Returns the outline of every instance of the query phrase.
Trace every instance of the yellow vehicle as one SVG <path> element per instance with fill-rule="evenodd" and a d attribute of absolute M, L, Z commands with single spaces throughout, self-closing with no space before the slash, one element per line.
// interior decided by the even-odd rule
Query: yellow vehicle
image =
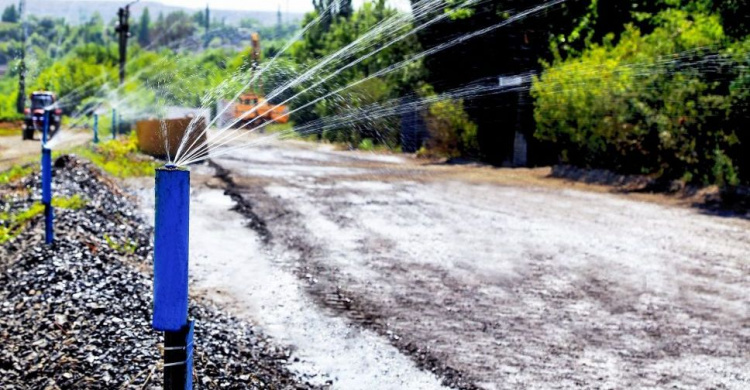
<path fill-rule="evenodd" d="M 268 102 L 262 94 L 256 93 L 251 86 L 251 90 L 240 96 L 234 107 L 234 118 L 237 123 L 237 127 L 244 128 L 253 128 L 267 122 L 286 123 L 289 121 L 289 111 L 288 106 L 278 105 Z M 256 32 L 251 35 L 253 53 L 252 54 L 253 62 L 252 71 L 256 72 L 260 57 L 260 37 Z M 258 89 L 262 91 L 262 83 Z"/>
<path fill-rule="evenodd" d="M 238 126 L 244 126 L 255 127 L 266 122 L 287 123 L 289 119 L 288 111 L 288 106 L 277 106 L 269 102 L 263 97 L 251 92 L 239 96 L 239 100 L 235 105 L 235 119 L 238 120 Z"/>

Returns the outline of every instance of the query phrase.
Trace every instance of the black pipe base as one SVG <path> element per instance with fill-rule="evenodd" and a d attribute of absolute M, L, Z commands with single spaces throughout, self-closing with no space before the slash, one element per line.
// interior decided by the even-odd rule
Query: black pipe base
<path fill-rule="evenodd" d="M 193 353 L 193 336 L 194 322 L 191 321 L 179 331 L 169 332 L 171 331 L 164 332 L 164 390 L 188 390 L 192 389 Z"/>

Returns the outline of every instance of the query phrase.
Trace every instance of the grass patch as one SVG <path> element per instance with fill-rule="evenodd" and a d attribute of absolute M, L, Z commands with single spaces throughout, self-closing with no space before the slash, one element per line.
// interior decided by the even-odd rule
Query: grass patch
<path fill-rule="evenodd" d="M 0 244 L 3 244 L 17 236 L 22 232 L 30 221 L 44 212 L 44 206 L 40 203 L 34 203 L 28 208 L 19 212 L 10 212 L 4 211 L 0 212 Z M 52 203 L 54 208 L 63 209 L 77 210 L 85 207 L 87 202 L 79 194 L 69 198 L 54 198 Z"/>
<path fill-rule="evenodd" d="M 15 165 L 9 169 L 0 173 L 0 185 L 8 184 L 14 182 L 23 177 L 29 174 L 33 171 L 33 168 L 29 166 Z"/>
<path fill-rule="evenodd" d="M 288 122 L 283 124 L 277 123 L 270 124 L 266 126 L 262 129 L 265 133 L 270 134 L 278 133 L 289 132 L 294 129 L 294 122 Z"/>
<path fill-rule="evenodd" d="M 81 147 L 74 150 L 73 152 L 80 156 L 89 160 L 111 175 L 121 178 L 148 176 L 154 176 L 156 170 L 161 164 L 151 158 L 139 154 L 135 132 L 130 137 L 121 139 L 105 141 L 90 148 Z"/>
<path fill-rule="evenodd" d="M 53 198 L 52 203 L 53 207 L 62 209 L 75 210 L 79 210 L 87 205 L 87 201 L 79 195 L 75 195 L 67 198 Z"/>
<path fill-rule="evenodd" d="M 376 144 L 371 138 L 366 138 L 361 141 L 357 147 L 358 150 L 363 151 L 386 153 L 388 152 L 401 153 L 401 146 L 397 146 L 393 147 L 389 145 L 380 143 Z"/>
<path fill-rule="evenodd" d="M 0 121 L 0 137 L 11 136 L 21 136 L 22 121 Z"/>
<path fill-rule="evenodd" d="M 358 146 L 358 149 L 364 151 L 373 151 L 375 150 L 375 146 L 374 142 L 370 139 L 366 138 L 362 140 Z"/>
<path fill-rule="evenodd" d="M 1 128 L 0 126 L 0 137 L 15 136 L 21 136 L 21 129 L 17 128 L 13 129 L 14 128 Z"/>
<path fill-rule="evenodd" d="M 136 242 L 128 240 L 124 243 L 122 245 L 105 233 L 104 238 L 108 246 L 115 251 L 122 254 L 134 254 L 138 246 Z"/>
<path fill-rule="evenodd" d="M 43 213 L 44 209 L 43 205 L 39 203 L 35 203 L 29 208 L 17 213 L 0 212 L 0 221 L 3 221 L 0 227 L 0 244 L 3 244 L 21 233 L 30 220 Z"/>

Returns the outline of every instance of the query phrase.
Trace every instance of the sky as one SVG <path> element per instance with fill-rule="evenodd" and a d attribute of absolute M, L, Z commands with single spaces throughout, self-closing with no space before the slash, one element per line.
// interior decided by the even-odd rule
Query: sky
<path fill-rule="evenodd" d="M 276 11 L 280 5 L 283 12 L 287 11 L 287 6 L 289 12 L 307 12 L 313 9 L 311 0 L 239 0 L 181 0 L 155 0 L 159 2 L 170 5 L 195 8 L 204 8 L 207 2 L 211 8 L 228 9 L 254 10 L 265 11 Z"/>
<path fill-rule="evenodd" d="M 169 5 L 193 8 L 205 8 L 207 2 L 211 8 L 221 9 L 236 10 L 275 11 L 281 6 L 282 12 L 287 12 L 300 13 L 313 10 L 312 0 L 207 0 L 143 0 L 146 1 L 153 1 Z M 409 0 L 389 0 L 390 4 L 400 9 L 405 10 L 409 10 Z M 360 6 L 365 0 L 352 0 L 356 7 Z M 107 0 L 110 1 L 123 3 L 123 0 Z"/>

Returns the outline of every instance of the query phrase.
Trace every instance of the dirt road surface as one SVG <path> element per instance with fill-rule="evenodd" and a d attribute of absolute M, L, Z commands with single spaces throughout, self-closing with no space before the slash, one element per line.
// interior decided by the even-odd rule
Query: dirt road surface
<path fill-rule="evenodd" d="M 32 161 L 39 156 L 41 148 L 41 143 L 39 139 L 39 134 L 35 134 L 35 140 L 22 140 L 20 132 L 16 135 L 0 136 L 0 170 L 7 169 L 10 165 Z M 93 138 L 91 131 L 79 130 L 61 129 L 49 143 L 50 148 L 54 150 L 62 150 L 84 144 Z"/>
<path fill-rule="evenodd" d="M 436 388 L 441 386 L 490 389 L 541 388 L 750 388 L 750 222 L 704 215 L 697 210 L 607 193 L 598 187 L 583 191 L 556 179 L 545 179 L 540 172 L 423 164 L 401 156 L 336 151 L 329 147 L 290 142 L 275 142 L 238 151 L 214 160 L 214 168 L 195 167 L 191 252 L 195 291 L 224 304 L 232 313 L 258 321 L 270 336 L 294 347 L 299 374 L 339 388 Z"/>

